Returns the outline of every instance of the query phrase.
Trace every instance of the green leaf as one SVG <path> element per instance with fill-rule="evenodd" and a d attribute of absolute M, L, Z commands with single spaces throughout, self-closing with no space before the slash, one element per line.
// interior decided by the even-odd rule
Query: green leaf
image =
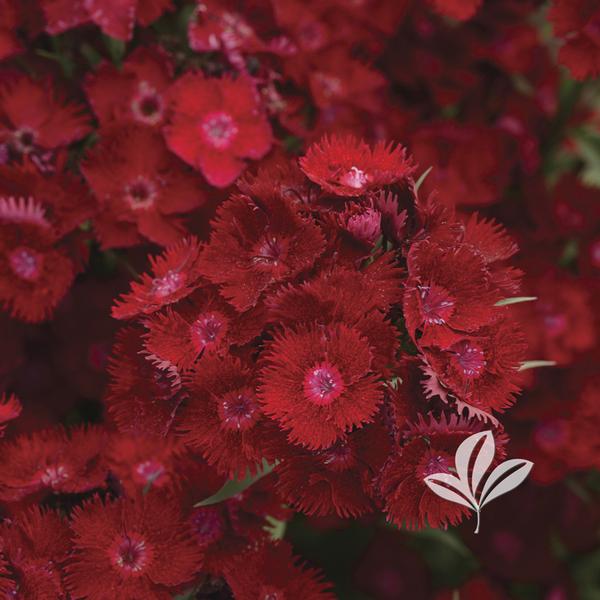
<path fill-rule="evenodd" d="M 105 35 L 103 35 L 104 42 L 107 50 L 112 61 L 115 65 L 120 66 L 126 50 L 126 44 L 124 41 Z"/>
<path fill-rule="evenodd" d="M 557 363 L 555 361 L 539 360 L 531 360 L 522 362 L 518 370 L 519 371 L 523 371 L 536 368 L 545 367 L 549 367 L 556 366 Z"/>
<path fill-rule="evenodd" d="M 592 187 L 600 187 L 600 134 L 586 129 L 579 129 L 573 133 L 576 145 L 584 165 L 580 175 L 582 182 L 586 185 Z"/>
<path fill-rule="evenodd" d="M 434 166 L 431 166 L 423 172 L 416 182 L 414 187 L 415 193 L 417 193 L 427 177 L 432 170 Z"/>
<path fill-rule="evenodd" d="M 258 468 L 256 474 L 251 475 L 249 470 L 243 479 L 232 479 L 225 483 L 221 489 L 211 496 L 200 502 L 195 504 L 196 507 L 208 506 L 222 502 L 236 496 L 244 491 L 259 480 L 273 471 L 277 463 L 270 464 L 263 458 L 262 466 Z"/>
<path fill-rule="evenodd" d="M 500 307 L 515 304 L 526 302 L 534 301 L 538 299 L 537 297 L 529 296 L 525 296 L 521 297 L 517 297 L 505 298 L 496 302 L 494 306 Z"/>
<path fill-rule="evenodd" d="M 271 516 L 266 516 L 266 520 L 268 524 L 263 529 L 268 532 L 272 541 L 280 540 L 284 538 L 287 526 L 287 522 L 282 520 L 277 519 Z"/>

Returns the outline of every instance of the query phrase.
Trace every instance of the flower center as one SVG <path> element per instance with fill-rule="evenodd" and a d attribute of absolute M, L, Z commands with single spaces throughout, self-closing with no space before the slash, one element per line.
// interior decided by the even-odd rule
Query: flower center
<path fill-rule="evenodd" d="M 139 176 L 130 184 L 126 188 L 126 200 L 133 210 L 147 208 L 153 204 L 157 194 L 157 189 L 153 182 L 143 176 Z"/>
<path fill-rule="evenodd" d="M 333 471 L 342 471 L 347 470 L 355 465 L 355 458 L 351 448 L 345 441 L 339 441 L 331 447 L 321 451 L 319 453 L 324 465 Z"/>
<path fill-rule="evenodd" d="M 135 473 L 134 478 L 139 482 L 145 484 L 153 484 L 158 483 L 158 481 L 165 473 L 165 468 L 163 464 L 155 460 L 148 460 L 138 464 L 135 468 Z"/>
<path fill-rule="evenodd" d="M 219 510 L 211 507 L 205 507 L 197 509 L 193 514 L 191 520 L 193 530 L 200 544 L 204 546 L 211 544 L 221 538 L 224 532 L 224 522 Z"/>
<path fill-rule="evenodd" d="M 9 256 L 9 262 L 12 269 L 15 274 L 22 279 L 28 281 L 35 281 L 41 276 L 41 271 L 42 255 L 26 247 L 19 247 L 11 252 Z"/>
<path fill-rule="evenodd" d="M 23 127 L 13 132 L 13 143 L 16 150 L 24 154 L 28 153 L 34 148 L 35 142 L 37 136 L 35 131 L 27 127 Z"/>
<path fill-rule="evenodd" d="M 453 345 L 451 349 L 455 356 L 457 361 L 465 376 L 470 377 L 477 377 L 481 374 L 485 367 L 486 363 L 484 352 L 481 349 L 471 345 L 468 342 L 464 341 Z"/>
<path fill-rule="evenodd" d="M 323 95 L 327 98 L 331 98 L 340 95 L 343 90 L 342 80 L 338 77 L 320 72 L 315 74 L 315 78 L 321 88 Z"/>
<path fill-rule="evenodd" d="M 152 283 L 151 291 L 156 297 L 163 298 L 172 294 L 179 290 L 183 285 L 185 281 L 185 276 L 183 273 L 172 271 L 168 271 L 163 277 L 154 279 Z"/>
<path fill-rule="evenodd" d="M 162 99 L 155 88 L 153 88 L 147 81 L 143 81 L 139 84 L 138 93 L 134 98 L 131 104 L 131 109 L 135 119 L 138 121 L 148 125 L 156 125 L 162 120 L 164 112 L 164 104 Z"/>
<path fill-rule="evenodd" d="M 278 238 L 271 236 L 265 236 L 263 240 L 258 245 L 253 260 L 255 264 L 259 264 L 276 267 L 280 264 L 282 256 L 284 252 L 284 244 Z"/>
<path fill-rule="evenodd" d="M 421 470 L 423 478 L 433 474 L 444 473 L 450 473 L 449 464 L 447 457 L 438 454 L 434 454 L 427 457 L 423 463 L 421 463 Z"/>
<path fill-rule="evenodd" d="M 422 314 L 426 323 L 440 325 L 446 323 L 448 319 L 454 311 L 455 304 L 449 292 L 444 288 L 435 284 L 429 286 L 419 287 Z"/>
<path fill-rule="evenodd" d="M 370 208 L 361 214 L 350 217 L 347 224 L 347 230 L 356 238 L 366 243 L 373 244 L 381 234 L 381 214 L 375 210 Z"/>
<path fill-rule="evenodd" d="M 68 479 L 68 471 L 64 466 L 60 465 L 56 465 L 54 466 L 50 466 L 46 468 L 41 477 L 41 480 L 44 485 L 52 487 L 56 487 L 57 486 Z"/>
<path fill-rule="evenodd" d="M 142 571 L 149 561 L 150 557 L 150 553 L 144 540 L 140 537 L 135 535 L 131 535 L 118 540 L 112 550 L 111 557 L 113 564 L 122 569 L 129 574 L 136 574 Z"/>
<path fill-rule="evenodd" d="M 304 392 L 308 400 L 317 405 L 325 406 L 330 404 L 343 393 L 344 387 L 342 377 L 339 371 L 335 366 L 326 363 L 322 363 L 317 365 L 307 373 L 304 379 Z"/>
<path fill-rule="evenodd" d="M 355 166 L 352 166 L 349 171 L 344 174 L 340 176 L 339 180 L 341 184 L 354 189 L 361 189 L 369 182 L 370 178 L 368 174 L 364 171 L 359 169 Z"/>
<path fill-rule="evenodd" d="M 232 117 L 223 111 L 209 114 L 203 121 L 201 125 L 201 130 L 207 143 L 219 150 L 223 150 L 229 147 L 234 139 L 237 135 L 239 130 Z"/>
<path fill-rule="evenodd" d="M 285 593 L 279 589 L 269 585 L 262 587 L 258 595 L 258 600 L 285 600 Z"/>
<path fill-rule="evenodd" d="M 192 340 L 196 348 L 200 351 L 207 347 L 215 347 L 220 343 L 224 336 L 226 330 L 224 317 L 219 313 L 204 313 L 197 318 L 191 327 L 191 332 Z"/>
<path fill-rule="evenodd" d="M 248 388 L 229 393 L 219 399 L 218 409 L 220 418 L 225 429 L 231 430 L 244 431 L 252 427 L 259 417 L 258 404 L 252 391 Z"/>

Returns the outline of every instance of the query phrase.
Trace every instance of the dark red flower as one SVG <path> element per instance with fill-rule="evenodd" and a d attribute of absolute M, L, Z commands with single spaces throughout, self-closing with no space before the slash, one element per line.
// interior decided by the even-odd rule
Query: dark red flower
<path fill-rule="evenodd" d="M 226 77 L 219 79 L 209 79 L 198 73 L 187 73 L 174 84 L 169 93 L 171 101 L 172 116 L 165 132 L 167 143 L 170 149 L 181 158 L 202 172 L 209 183 L 217 187 L 227 187 L 237 179 L 246 166 L 244 159 L 258 160 L 267 154 L 272 144 L 272 133 L 269 123 L 259 108 L 257 92 L 249 79 L 241 76 L 236 80 Z"/>
<path fill-rule="evenodd" d="M 321 328 L 300 326 L 296 331 L 287 329 L 278 334 L 266 350 L 265 357 L 266 363 L 261 374 L 260 396 L 266 413 L 278 421 L 288 433 L 289 439 L 312 449 L 320 449 L 328 447 L 354 427 L 372 421 L 382 397 L 382 391 L 375 374 L 371 371 L 372 355 L 367 339 L 358 330 L 341 324 Z"/>
<path fill-rule="evenodd" d="M 201 205 L 204 201 L 202 182 L 168 151 L 160 134 L 142 126 L 119 127 L 107 132 L 82 163 L 82 171 L 99 203 L 101 212 L 95 225 L 104 248 L 129 244 L 131 239 L 136 240 L 142 236 L 158 244 L 164 245 L 175 244 L 186 232 L 181 215 L 189 212 Z"/>
<path fill-rule="evenodd" d="M 89 491 L 104 485 L 107 471 L 101 456 L 106 444 L 106 436 L 102 429 L 91 428 L 79 428 L 66 431 L 59 428 L 39 432 L 29 435 L 22 435 L 10 441 L 4 442 L 0 456 L 0 498 L 6 501 L 18 501 L 33 494 L 50 491 L 57 493 L 79 493 Z"/>
<path fill-rule="evenodd" d="M 223 296 L 242 312 L 256 305 L 262 293 L 276 284 L 289 281 L 312 266 L 317 258 L 324 251 L 325 240 L 317 224 L 301 215 L 297 207 L 273 192 L 267 195 L 236 196 L 224 203 L 218 210 L 212 225 L 211 237 L 201 256 L 202 273 L 212 282 L 219 285 Z"/>
<path fill-rule="evenodd" d="M 13 519 L 6 519 L 0 526 L 0 563 L 5 559 L 7 570 L 0 578 L 0 592 L 4 593 L 6 598 L 19 598 L 25 600 L 66 600 L 69 596 L 64 584 L 63 568 L 71 547 L 69 532 L 66 524 L 57 513 L 34 507 L 20 513 Z"/>
<path fill-rule="evenodd" d="M 600 7 L 597 0 L 553 0 L 548 16 L 554 27 L 554 34 L 562 39 L 564 43 L 560 49 L 558 58 L 561 63 L 568 67 L 573 77 L 580 80 L 597 77 L 600 75 Z"/>
<path fill-rule="evenodd" d="M 7 423 L 19 416 L 22 410 L 22 406 L 17 397 L 13 394 L 7 396 L 5 393 L 0 395 L 0 437 L 3 436 Z"/>
<path fill-rule="evenodd" d="M 342 196 L 360 196 L 371 190 L 388 186 L 406 179 L 414 172 L 414 167 L 403 148 L 381 142 L 371 148 L 364 142 L 352 137 L 325 137 L 318 143 L 312 145 L 300 160 L 300 165 L 306 176 L 326 191 Z"/>
<path fill-rule="evenodd" d="M 225 578 L 237 600 L 254 600 L 258 598 L 285 598 L 285 600 L 333 600 L 334 596 L 330 589 L 330 584 L 323 581 L 320 571 L 304 566 L 297 558 L 293 556 L 291 546 L 286 542 L 281 541 L 273 544 L 264 544 L 237 557 L 228 565 L 225 571 Z"/>
<path fill-rule="evenodd" d="M 467 20 L 473 16 L 481 5 L 484 0 L 431 0 L 431 2 L 436 11 L 443 15 L 459 20 Z"/>
<path fill-rule="evenodd" d="M 19 6 L 16 0 L 0 0 L 0 61 L 15 54 L 22 50 L 21 44 L 16 34 L 17 28 L 20 24 Z"/>
<path fill-rule="evenodd" d="M 153 276 L 145 273 L 141 276 L 141 282 L 131 282 L 131 291 L 116 301 L 112 311 L 113 318 L 122 319 L 130 318 L 143 314 L 150 314 L 189 295 L 199 286 L 200 274 L 198 267 L 200 248 L 198 241 L 193 237 L 182 240 L 178 243 L 168 248 L 160 255 L 156 257 L 149 257 Z"/>
<path fill-rule="evenodd" d="M 75 552 L 72 560 L 67 567 L 67 582 L 75 597 L 85 597 L 91 600 L 105 600 L 109 598 L 136 598 L 152 600 L 164 600 L 172 598 L 174 588 L 190 580 L 201 567 L 201 558 L 196 544 L 192 541 L 190 529 L 185 525 L 174 499 L 152 493 L 133 501 L 122 499 L 108 504 L 96 499 L 75 509 L 71 519 Z"/>
<path fill-rule="evenodd" d="M 7 144 L 11 151 L 18 156 L 61 148 L 85 136 L 90 130 L 89 118 L 85 113 L 84 107 L 80 104 L 66 99 L 61 89 L 50 80 L 37 82 L 33 81 L 23 74 L 7 79 L 0 87 L 0 143 Z"/>
<path fill-rule="evenodd" d="M 167 109 L 166 91 L 171 82 L 173 67 L 167 54 L 159 47 L 148 47 L 140 46 L 127 57 L 120 69 L 109 63 L 102 64 L 85 82 L 85 90 L 91 106 L 102 126 L 116 122 L 133 122 L 140 125 L 159 128 L 164 122 Z"/>

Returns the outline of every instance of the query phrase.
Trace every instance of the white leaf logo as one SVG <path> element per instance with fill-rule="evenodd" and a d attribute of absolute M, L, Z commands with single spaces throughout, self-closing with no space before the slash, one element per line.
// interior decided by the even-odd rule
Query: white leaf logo
<path fill-rule="evenodd" d="M 480 521 L 480 514 L 482 507 L 502 495 L 514 489 L 524 481 L 533 467 L 533 462 L 522 459 L 510 459 L 496 466 L 486 479 L 479 495 L 478 492 L 486 473 L 492 464 L 495 453 L 495 442 L 491 431 L 483 431 L 470 436 L 461 443 L 455 454 L 455 466 L 456 476 L 450 473 L 438 473 L 430 475 L 424 478 L 424 482 L 435 494 L 448 501 L 462 505 L 476 512 L 477 518 L 475 533 L 479 533 Z"/>

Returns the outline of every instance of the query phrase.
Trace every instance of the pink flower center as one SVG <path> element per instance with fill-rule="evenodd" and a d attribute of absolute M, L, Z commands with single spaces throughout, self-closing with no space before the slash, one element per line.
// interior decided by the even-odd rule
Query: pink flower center
<path fill-rule="evenodd" d="M 263 586 L 260 591 L 258 595 L 258 600 L 286 600 L 285 593 L 279 589 L 269 585 L 270 586 Z"/>
<path fill-rule="evenodd" d="M 138 93 L 134 98 L 131 104 L 131 109 L 135 119 L 140 122 L 149 125 L 156 125 L 162 120 L 164 112 L 164 104 L 162 98 L 158 93 L 156 89 L 151 86 L 148 82 L 143 81 L 139 84 Z"/>
<path fill-rule="evenodd" d="M 135 468 L 134 478 L 140 483 L 145 484 L 155 484 L 160 485 L 160 480 L 166 471 L 163 464 L 155 460 L 148 460 L 138 464 Z"/>
<path fill-rule="evenodd" d="M 370 180 L 370 176 L 364 171 L 355 166 L 352 166 L 349 171 L 340 176 L 339 180 L 341 184 L 354 189 L 360 189 L 364 187 Z"/>
<path fill-rule="evenodd" d="M 222 340 L 226 331 L 225 318 L 219 313 L 214 312 L 201 314 L 194 322 L 191 327 L 191 336 L 195 347 L 200 351 L 207 347 L 211 348 L 217 346 Z"/>
<path fill-rule="evenodd" d="M 258 404 L 253 392 L 249 388 L 233 392 L 226 395 L 219 399 L 218 408 L 219 415 L 224 428 L 230 430 L 245 431 L 252 427 L 259 417 Z"/>
<path fill-rule="evenodd" d="M 470 344 L 466 341 L 456 343 L 452 346 L 451 350 L 454 354 L 459 365 L 466 377 L 476 377 L 480 376 L 486 366 L 486 362 L 484 352 L 480 349 Z"/>
<path fill-rule="evenodd" d="M 554 451 L 561 448 L 564 444 L 568 442 L 568 425 L 562 418 L 557 420 L 545 421 L 537 425 L 534 430 L 533 435 L 534 439 L 539 447 L 546 451 Z"/>
<path fill-rule="evenodd" d="M 215 148 L 219 150 L 223 150 L 229 147 L 237 135 L 239 130 L 233 118 L 227 113 L 220 111 L 221 112 L 212 113 L 205 117 L 201 125 L 201 130 L 207 143 Z"/>
<path fill-rule="evenodd" d="M 52 487 L 56 487 L 69 478 L 68 471 L 64 466 L 60 465 L 54 465 L 46 468 L 41 477 L 41 480 L 44 485 Z"/>
<path fill-rule="evenodd" d="M 179 290 L 183 285 L 185 281 L 185 276 L 183 273 L 174 271 L 168 271 L 163 277 L 154 279 L 152 283 L 151 291 L 156 297 L 163 298 L 168 296 Z"/>
<path fill-rule="evenodd" d="M 454 311 L 455 303 L 448 291 L 444 288 L 435 284 L 429 286 L 419 288 L 421 308 L 424 319 L 426 323 L 440 325 L 446 323 L 448 319 Z"/>
<path fill-rule="evenodd" d="M 153 182 L 143 176 L 139 176 L 131 183 L 126 188 L 126 199 L 131 208 L 135 210 L 146 208 L 152 206 L 157 195 L 157 189 Z"/>
<path fill-rule="evenodd" d="M 40 277 L 41 273 L 42 255 L 26 247 L 19 247 L 12 251 L 9 256 L 9 262 L 12 269 L 15 274 L 22 279 L 28 281 L 35 281 Z"/>
<path fill-rule="evenodd" d="M 258 265 L 273 267 L 277 267 L 280 265 L 284 251 L 284 242 L 276 237 L 267 235 L 261 240 L 256 248 L 255 254 L 253 258 L 253 262 Z"/>
<path fill-rule="evenodd" d="M 376 210 L 369 208 L 364 213 L 350 217 L 347 224 L 347 230 L 355 237 L 360 240 L 369 244 L 373 244 L 381 234 L 381 214 Z"/>
<path fill-rule="evenodd" d="M 423 478 L 433 474 L 442 473 L 450 473 L 448 458 L 439 454 L 432 454 L 427 456 L 425 460 L 421 465 L 421 472 Z"/>
<path fill-rule="evenodd" d="M 136 574 L 141 572 L 146 566 L 151 558 L 151 554 L 144 540 L 140 537 L 136 535 L 129 535 L 116 541 L 110 552 L 112 564 L 122 569 L 128 574 Z"/>
<path fill-rule="evenodd" d="M 220 539 L 224 532 L 224 521 L 218 509 L 210 507 L 205 507 L 197 509 L 193 514 L 191 520 L 193 530 L 200 545 L 205 546 L 210 544 Z"/>
<path fill-rule="evenodd" d="M 331 98 L 342 94 L 343 88 L 342 80 L 338 77 L 320 72 L 317 72 L 314 76 L 321 88 L 322 94 L 327 98 Z"/>
<path fill-rule="evenodd" d="M 308 400 L 317 405 L 325 406 L 330 404 L 343 393 L 344 387 L 342 377 L 338 369 L 333 365 L 326 363 L 322 363 L 317 365 L 307 373 L 304 379 L 304 392 Z"/>
<path fill-rule="evenodd" d="M 13 132 L 13 144 L 16 150 L 24 154 L 26 154 L 33 150 L 37 136 L 36 132 L 32 129 L 27 127 L 23 127 Z"/>
<path fill-rule="evenodd" d="M 356 463 L 354 455 L 350 446 L 345 441 L 340 441 L 329 448 L 318 452 L 323 462 L 323 464 L 333 471 L 343 471 L 352 468 Z"/>

